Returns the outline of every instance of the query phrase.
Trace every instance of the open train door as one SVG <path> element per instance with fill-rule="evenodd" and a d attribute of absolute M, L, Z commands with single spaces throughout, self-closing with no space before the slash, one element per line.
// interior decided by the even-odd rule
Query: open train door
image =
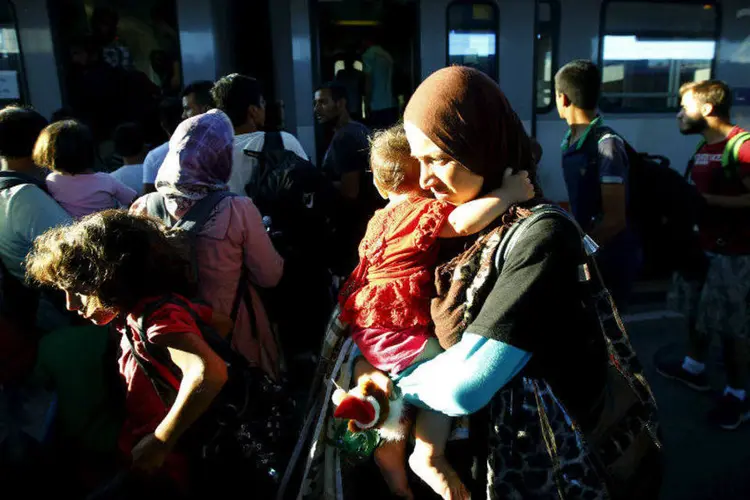
<path fill-rule="evenodd" d="M 349 110 L 352 117 L 374 129 L 386 128 L 399 120 L 406 104 L 420 80 L 420 63 L 419 2 L 415 0 L 391 0 L 371 1 L 363 0 L 329 1 L 318 0 L 312 13 L 314 29 L 317 33 L 317 83 L 337 80 L 347 89 Z M 322 158 L 331 135 L 331 130 L 320 130 L 317 136 L 318 156 Z"/>

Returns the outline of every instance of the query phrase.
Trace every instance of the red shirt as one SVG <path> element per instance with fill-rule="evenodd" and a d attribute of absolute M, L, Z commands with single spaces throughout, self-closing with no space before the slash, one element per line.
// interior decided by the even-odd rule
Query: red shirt
<path fill-rule="evenodd" d="M 124 325 L 118 327 L 118 331 L 122 334 L 121 345 L 122 354 L 119 360 L 120 372 L 126 382 L 126 418 L 119 439 L 120 450 L 129 457 L 133 447 L 142 437 L 153 432 L 165 416 L 168 410 L 159 397 L 150 380 L 139 366 L 131 350 L 131 346 L 125 335 Z M 171 334 L 176 335 L 193 334 L 203 338 L 200 329 L 188 311 L 173 302 L 163 305 L 151 314 L 145 321 L 147 338 L 152 342 L 160 336 Z M 159 298 L 149 298 L 143 300 L 127 315 L 126 319 L 136 350 L 142 358 L 146 358 L 177 391 L 180 383 L 179 379 L 166 367 L 154 359 L 146 352 L 143 340 L 138 333 L 138 319 L 146 305 Z M 179 297 L 190 305 L 201 319 L 207 322 L 211 322 L 212 310 L 208 307 L 191 303 L 186 299 Z M 166 467 L 170 468 L 170 463 L 179 462 L 176 458 L 167 461 Z"/>
<path fill-rule="evenodd" d="M 437 258 L 437 239 L 454 206 L 432 199 L 413 197 L 378 210 L 368 224 L 366 234 L 359 247 L 360 263 L 342 288 L 340 299 L 342 307 L 341 319 L 359 328 L 406 328 L 431 324 L 430 301 L 434 294 L 433 273 Z"/>
<path fill-rule="evenodd" d="M 698 190 L 703 194 L 727 196 L 740 196 L 750 193 L 741 181 L 750 175 L 750 141 L 745 142 L 739 149 L 739 163 L 736 167 L 737 176 L 726 177 L 721 161 L 724 151 L 729 139 L 744 131 L 735 126 L 725 140 L 715 144 L 706 144 L 696 153 L 691 177 Z M 750 253 L 750 210 L 732 208 L 708 207 L 699 227 L 703 250 L 729 255 L 746 255 Z"/>

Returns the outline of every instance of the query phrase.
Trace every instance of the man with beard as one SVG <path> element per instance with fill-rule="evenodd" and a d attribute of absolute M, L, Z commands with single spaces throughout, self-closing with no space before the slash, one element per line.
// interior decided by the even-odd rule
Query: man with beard
<path fill-rule="evenodd" d="M 576 220 L 601 248 L 596 257 L 604 279 L 620 310 L 626 307 L 633 283 L 641 263 L 641 253 L 636 235 L 628 219 L 629 163 L 624 140 L 611 129 L 605 126 L 596 109 L 600 93 L 600 73 L 595 64 L 587 60 L 575 60 L 562 67 L 555 76 L 556 102 L 559 116 L 568 123 L 569 129 L 561 145 L 563 173 L 569 196 L 570 207 Z"/>
<path fill-rule="evenodd" d="M 724 429 L 734 430 L 750 418 L 750 402 L 745 395 L 748 378 L 748 335 L 747 302 L 750 289 L 750 140 L 750 134 L 730 122 L 731 90 L 724 82 L 712 80 L 684 84 L 680 90 L 682 108 L 677 116 L 681 134 L 701 134 L 703 139 L 691 162 L 690 179 L 708 203 L 699 226 L 701 245 L 709 260 L 708 270 L 703 281 L 689 281 L 677 274 L 670 296 L 671 305 L 681 311 L 689 321 L 690 336 L 687 354 L 682 361 L 657 363 L 657 371 L 664 376 L 681 382 L 697 391 L 710 391 L 705 365 L 710 344 L 714 334 L 721 339 L 727 375 L 727 384 L 716 406 L 708 415 L 710 422 Z"/>

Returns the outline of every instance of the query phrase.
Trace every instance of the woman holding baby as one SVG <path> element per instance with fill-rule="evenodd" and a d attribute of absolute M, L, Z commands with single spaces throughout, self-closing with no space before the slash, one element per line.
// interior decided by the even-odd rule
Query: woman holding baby
<path fill-rule="evenodd" d="M 405 110 L 404 127 L 412 155 L 420 164 L 420 187 L 431 192 L 436 200 L 458 207 L 496 192 L 507 178 L 505 166 L 527 171 L 536 189 L 535 199 L 511 206 L 478 233 L 441 242 L 430 310 L 435 334 L 445 350 L 388 378 L 358 357 L 351 386 L 366 380 L 376 381 L 390 400 L 402 398 L 408 405 L 454 417 L 473 415 L 465 450 L 475 466 L 471 477 L 460 477 L 465 488 L 444 489 L 443 498 L 538 499 L 616 498 L 631 499 L 657 498 L 661 480 L 661 448 L 653 398 L 621 323 L 606 320 L 612 310 L 590 254 L 593 250 L 570 217 L 543 202 L 536 178 L 531 143 L 520 121 L 497 84 L 481 72 L 465 67 L 448 67 L 434 73 L 419 86 Z M 458 472 L 466 468 L 467 454 L 453 458 L 448 447 L 447 460 Z M 405 498 L 414 498 L 412 491 L 401 488 L 393 492 Z"/>

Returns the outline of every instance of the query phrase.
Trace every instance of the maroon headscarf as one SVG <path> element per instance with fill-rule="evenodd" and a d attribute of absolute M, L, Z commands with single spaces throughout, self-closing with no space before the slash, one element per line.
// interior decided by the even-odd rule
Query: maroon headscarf
<path fill-rule="evenodd" d="M 417 127 L 444 152 L 473 172 L 484 177 L 482 195 L 501 186 L 505 169 L 511 166 L 515 170 L 527 170 L 539 197 L 541 193 L 535 178 L 536 165 L 532 156 L 531 142 L 515 112 L 496 83 L 480 71 L 465 67 L 453 66 L 436 71 L 418 87 L 407 106 L 404 119 Z M 489 270 L 493 259 L 481 259 L 489 234 L 473 237 L 473 245 L 454 258 L 437 266 L 435 283 L 437 295 L 431 302 L 431 312 L 435 333 L 442 347 L 446 349 L 458 342 L 466 327 L 467 291 L 473 277 L 455 271 L 460 268 Z M 516 220 L 529 214 L 528 210 L 514 205 L 491 230 L 502 232 Z M 522 205 L 534 205 L 537 201 L 533 200 Z"/>
<path fill-rule="evenodd" d="M 463 66 L 453 66 L 438 70 L 421 83 L 411 98 L 405 110 L 404 119 L 417 127 L 443 151 L 473 172 L 484 177 L 483 194 L 501 186 L 504 170 L 509 167 L 519 170 L 527 170 L 536 187 L 535 164 L 532 155 L 531 142 L 520 120 L 498 85 L 481 71 Z"/>

